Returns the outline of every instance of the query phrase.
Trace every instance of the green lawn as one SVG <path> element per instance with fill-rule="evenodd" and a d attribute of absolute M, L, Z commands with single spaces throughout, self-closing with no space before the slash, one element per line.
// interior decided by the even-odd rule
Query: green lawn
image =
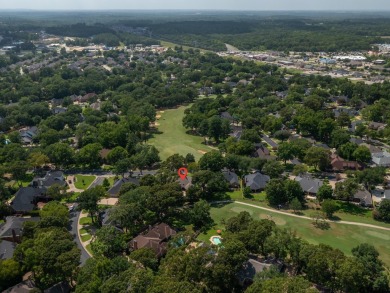
<path fill-rule="evenodd" d="M 79 221 L 80 225 L 85 225 L 92 224 L 92 219 L 89 217 L 83 217 L 82 219 L 81 217 Z"/>
<path fill-rule="evenodd" d="M 186 130 L 182 124 L 182 120 L 184 116 L 184 110 L 189 106 L 182 106 L 178 108 L 166 110 L 161 114 L 161 118 L 157 122 L 159 123 L 158 130 L 163 133 L 159 134 L 155 134 L 153 138 L 148 142 L 155 146 L 160 152 L 161 159 L 163 160 L 176 153 L 184 156 L 188 153 L 192 153 L 197 160 L 201 157 L 203 153 L 213 149 L 203 144 L 204 140 L 202 137 L 195 136 L 187 134 Z"/>
<path fill-rule="evenodd" d="M 93 255 L 91 247 L 91 244 L 89 244 L 86 246 L 86 250 L 92 255 Z"/>
<path fill-rule="evenodd" d="M 96 178 L 96 176 L 90 175 L 75 175 L 76 180 L 75 184 L 74 182 L 76 188 L 85 190 L 86 189 L 89 187 Z"/>
<path fill-rule="evenodd" d="M 211 51 L 203 49 L 187 46 L 174 43 L 166 41 L 164 41 L 160 40 L 161 47 L 162 46 L 167 48 L 171 48 L 174 49 L 176 47 L 181 47 L 184 49 L 182 50 L 189 51 L 187 50 L 192 49 L 196 50 L 197 49 L 201 51 L 199 52 L 211 52 Z"/>
<path fill-rule="evenodd" d="M 89 234 L 85 234 L 87 235 L 82 235 L 81 237 L 81 241 L 84 242 L 85 242 L 91 239 L 93 237 Z"/>
<path fill-rule="evenodd" d="M 350 256 L 351 249 L 361 243 L 369 243 L 375 246 L 380 253 L 381 259 L 385 262 L 387 266 L 390 266 L 390 231 L 386 231 L 378 229 L 341 224 L 331 223 L 329 230 L 322 230 L 314 227 L 311 220 L 297 218 L 266 211 L 252 207 L 241 205 L 236 203 L 232 203 L 221 207 L 212 207 L 211 214 L 216 224 L 209 233 L 200 235 L 199 239 L 208 241 L 209 237 L 215 234 L 216 229 L 225 229 L 221 222 L 222 219 L 226 220 L 234 216 L 243 211 L 249 212 L 253 218 L 258 219 L 266 218 L 271 219 L 278 225 L 290 228 L 296 231 L 299 236 L 311 243 L 316 244 L 323 243 L 339 249 Z"/>

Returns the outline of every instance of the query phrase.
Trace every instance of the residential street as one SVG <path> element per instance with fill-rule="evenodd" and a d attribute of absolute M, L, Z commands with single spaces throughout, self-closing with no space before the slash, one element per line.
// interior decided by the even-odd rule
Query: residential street
<path fill-rule="evenodd" d="M 81 251 L 81 255 L 80 259 L 81 265 L 84 265 L 87 259 L 91 257 L 87 251 L 85 249 L 81 243 L 78 233 L 78 221 L 80 213 L 79 211 L 76 211 L 77 204 L 75 204 L 75 208 L 71 211 L 70 212 L 70 224 L 68 229 L 74 237 L 74 240 Z"/>

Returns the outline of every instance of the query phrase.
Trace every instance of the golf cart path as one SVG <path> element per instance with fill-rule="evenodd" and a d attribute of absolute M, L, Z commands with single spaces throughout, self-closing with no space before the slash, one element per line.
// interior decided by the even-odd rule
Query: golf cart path
<path fill-rule="evenodd" d="M 306 216 L 302 216 L 289 213 L 281 211 L 263 207 L 239 201 L 227 201 L 225 202 L 230 202 L 248 206 L 267 211 L 292 217 L 300 218 L 310 220 L 312 220 L 312 218 Z M 339 224 L 353 225 L 357 226 L 373 228 L 380 229 L 388 231 L 390 231 L 390 228 L 375 225 L 363 223 L 346 221 L 338 221 L 326 220 L 327 222 Z"/>

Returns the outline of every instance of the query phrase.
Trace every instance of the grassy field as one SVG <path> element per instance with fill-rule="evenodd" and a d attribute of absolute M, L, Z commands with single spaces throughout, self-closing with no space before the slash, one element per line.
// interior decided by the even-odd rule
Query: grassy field
<path fill-rule="evenodd" d="M 75 176 L 76 180 L 74 184 L 76 188 L 85 190 L 86 189 L 89 187 L 96 178 L 96 176 L 78 175 Z"/>
<path fill-rule="evenodd" d="M 299 236 L 313 244 L 323 243 L 339 249 L 348 255 L 351 255 L 351 249 L 361 243 L 368 243 L 374 245 L 381 255 L 381 259 L 385 262 L 387 266 L 390 266 L 390 231 L 386 231 L 378 229 L 341 224 L 331 223 L 329 230 L 322 230 L 314 227 L 311 220 L 302 219 L 280 214 L 242 205 L 236 203 L 232 203 L 219 207 L 212 207 L 211 214 L 216 224 L 208 233 L 199 235 L 199 239 L 205 241 L 209 239 L 212 235 L 216 235 L 216 229 L 224 230 L 224 226 L 220 223 L 222 219 L 226 220 L 234 216 L 243 211 L 249 212 L 254 219 L 272 219 L 277 225 L 290 228 L 296 231 Z"/>
<path fill-rule="evenodd" d="M 178 108 L 166 110 L 162 113 L 158 113 L 162 116 L 158 121 L 158 130 L 163 133 L 159 134 L 155 134 L 153 138 L 148 142 L 155 146 L 160 152 L 161 159 L 163 160 L 176 153 L 184 156 L 188 153 L 192 153 L 197 160 L 206 152 L 212 150 L 211 148 L 203 144 L 204 140 L 202 137 L 195 136 L 187 134 L 186 130 L 182 124 L 182 120 L 184 116 L 184 112 L 187 107 L 183 106 Z"/>
<path fill-rule="evenodd" d="M 187 46 L 174 43 L 166 41 L 164 41 L 160 40 L 161 47 L 162 46 L 167 48 L 171 48 L 174 49 L 176 47 L 182 47 L 184 51 L 189 51 L 187 50 L 192 49 L 196 50 L 197 49 L 204 53 L 207 52 L 211 52 L 211 51 L 203 49 Z"/>

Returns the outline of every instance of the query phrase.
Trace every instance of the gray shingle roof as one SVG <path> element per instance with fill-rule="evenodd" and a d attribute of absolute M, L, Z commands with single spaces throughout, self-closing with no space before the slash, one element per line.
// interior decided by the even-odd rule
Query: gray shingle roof
<path fill-rule="evenodd" d="M 23 223 L 29 221 L 35 221 L 33 222 L 39 221 L 40 218 L 38 217 L 24 218 L 10 216 L 6 218 L 6 222 L 0 229 L 0 238 L 11 237 L 12 237 L 12 230 L 14 230 L 16 234 L 16 236 L 20 236 L 21 234 L 21 230 L 23 226 Z"/>
<path fill-rule="evenodd" d="M 116 196 L 118 195 L 123 184 L 128 183 L 132 183 L 138 186 L 139 185 L 139 181 L 137 178 L 129 177 L 125 177 L 127 178 L 123 178 L 115 182 L 115 183 L 112 188 L 108 190 L 108 194 L 111 196 Z"/>
<path fill-rule="evenodd" d="M 304 192 L 312 194 L 317 194 L 319 189 L 323 184 L 322 180 L 314 178 L 308 177 L 303 177 L 297 176 L 295 179 L 301 186 Z"/>
<path fill-rule="evenodd" d="M 239 179 L 236 173 L 228 171 L 224 171 L 223 174 L 225 178 L 225 179 L 229 184 L 231 186 L 236 186 L 240 185 L 239 180 Z"/>
<path fill-rule="evenodd" d="M 268 182 L 269 182 L 270 178 L 269 176 L 259 173 L 253 173 L 255 174 L 250 174 L 245 176 L 244 180 L 247 187 L 250 187 L 250 189 L 255 191 L 259 190 L 263 190 Z"/>
<path fill-rule="evenodd" d="M 46 190 L 30 187 L 23 187 L 18 190 L 18 191 L 15 196 L 14 200 L 12 201 L 11 206 L 15 212 L 28 212 L 32 211 L 35 207 L 35 202 L 36 198 L 43 195 L 43 194 Z"/>

